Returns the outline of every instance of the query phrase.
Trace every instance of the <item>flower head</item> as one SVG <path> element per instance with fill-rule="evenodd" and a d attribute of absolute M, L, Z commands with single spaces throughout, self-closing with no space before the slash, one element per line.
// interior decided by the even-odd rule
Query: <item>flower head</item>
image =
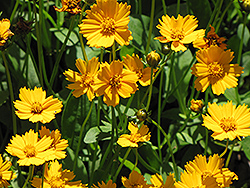
<path fill-rule="evenodd" d="M 101 68 L 97 76 L 97 79 L 94 86 L 93 87 L 96 94 L 98 96 L 104 95 L 104 102 L 109 106 L 115 106 L 120 103 L 119 102 L 120 100 L 119 96 L 124 97 L 122 98 L 127 98 L 131 96 L 131 92 L 133 94 L 137 90 L 137 86 L 136 82 L 138 81 L 137 75 L 133 72 L 129 70 L 123 69 L 123 64 L 120 60 L 116 60 L 111 62 L 111 64 L 105 63 L 101 64 Z"/>
<path fill-rule="evenodd" d="M 7 19 L 2 19 L 0 22 L 0 46 L 4 46 L 4 45 L 9 37 L 13 35 L 14 35 L 9 28 L 10 28 L 10 21 Z"/>
<path fill-rule="evenodd" d="M 145 180 L 143 176 L 136 171 L 134 169 L 130 174 L 128 180 L 126 177 L 122 177 L 121 179 L 124 187 L 127 188 L 149 188 L 150 186 L 151 185 L 147 185 Z"/>
<path fill-rule="evenodd" d="M 1 176 L 0 181 L 0 187 L 4 187 L 7 188 L 9 185 L 8 181 L 13 179 L 16 178 L 16 174 L 14 173 L 12 172 L 14 171 L 9 171 L 9 170 L 12 165 L 13 164 L 9 161 L 3 161 L 3 159 L 0 153 L 0 178 Z"/>
<path fill-rule="evenodd" d="M 116 188 L 117 184 L 116 186 L 116 183 L 113 183 L 112 180 L 109 180 L 106 185 L 103 181 L 100 183 L 98 181 L 98 186 L 94 185 L 93 184 L 92 188 Z"/>
<path fill-rule="evenodd" d="M 80 29 L 80 33 L 89 41 L 86 43 L 92 47 L 104 47 L 106 48 L 112 46 L 115 40 L 121 45 L 128 45 L 130 40 L 132 40 L 131 31 L 128 30 L 129 17 L 130 11 L 130 6 L 127 5 L 127 3 L 123 4 L 124 3 L 118 3 L 117 0 L 97 0 L 95 4 L 91 6 L 91 10 L 86 11 L 87 16 L 85 17 L 88 19 L 83 19 L 81 24 L 79 25 Z"/>
<path fill-rule="evenodd" d="M 43 187 L 50 188 L 60 187 L 61 188 L 68 188 L 72 187 L 77 188 L 82 188 L 87 186 L 83 184 L 82 184 L 80 180 L 78 181 L 73 182 L 70 180 L 73 180 L 75 176 L 74 173 L 69 170 L 62 170 L 62 164 L 58 164 L 60 163 L 56 160 L 51 162 L 50 163 L 50 167 L 48 167 L 48 163 L 46 163 L 45 168 L 44 178 Z M 34 177 L 32 181 L 31 182 L 33 187 L 40 188 L 42 187 L 42 178 L 40 178 Z"/>
<path fill-rule="evenodd" d="M 62 150 L 65 150 L 68 146 L 68 140 L 62 139 L 61 140 L 61 135 L 59 130 L 58 129 L 51 131 L 44 126 L 43 125 L 39 131 L 41 138 L 45 137 L 45 136 L 49 137 L 50 136 L 53 141 L 50 146 L 49 148 L 53 149 L 54 153 L 54 155 L 47 156 L 49 160 L 60 159 L 62 159 L 66 157 L 65 151 Z"/>
<path fill-rule="evenodd" d="M 146 125 L 142 124 L 140 128 L 132 122 L 129 122 L 128 128 L 131 132 L 130 135 L 126 134 L 121 135 L 118 140 L 117 143 L 123 147 L 138 147 L 138 142 L 144 142 L 149 141 L 151 136 L 149 130 L 149 129 Z"/>
<path fill-rule="evenodd" d="M 204 105 L 202 101 L 203 100 L 196 100 L 192 99 L 191 101 L 191 105 L 190 108 L 192 111 L 197 113 L 202 111 L 202 109 Z"/>
<path fill-rule="evenodd" d="M 144 68 L 143 64 L 141 60 L 138 55 L 134 55 L 134 53 L 131 57 L 130 55 L 123 56 L 124 62 L 124 66 L 129 70 L 135 73 L 136 73 L 137 76 L 140 84 L 143 86 L 145 86 L 150 85 L 151 69 L 152 68 L 148 67 Z"/>
<path fill-rule="evenodd" d="M 62 104 L 62 102 L 52 96 L 46 98 L 46 92 L 41 89 L 43 88 L 39 88 L 35 87 L 34 90 L 26 89 L 26 87 L 20 89 L 20 93 L 19 96 L 21 100 L 16 100 L 14 103 L 15 108 L 17 109 L 16 114 L 20 119 L 30 119 L 28 120 L 34 123 L 41 121 L 39 122 L 44 123 L 48 123 L 53 119 L 55 118 L 55 114 L 61 112 Z"/>
<path fill-rule="evenodd" d="M 166 16 L 162 16 L 162 21 L 159 19 L 160 24 L 157 25 L 157 28 L 160 29 L 161 36 L 154 38 L 157 39 L 162 43 L 172 42 L 171 47 L 171 49 L 177 52 L 181 50 L 184 51 L 187 49 L 184 44 L 188 44 L 196 40 L 197 38 L 202 37 L 205 35 L 205 30 L 202 29 L 194 31 L 198 26 L 198 22 L 194 16 L 192 15 L 188 15 L 183 18 L 183 16 L 179 15 L 178 15 L 177 19 L 173 16 L 170 18 L 167 14 Z"/>
<path fill-rule="evenodd" d="M 54 6 L 54 9 L 59 12 L 65 12 L 65 11 L 70 13 L 73 14 L 77 14 L 81 13 L 81 9 L 82 10 L 80 6 L 80 4 L 81 0 L 61 0 L 62 6 L 62 8 L 58 8 Z"/>
<path fill-rule="evenodd" d="M 79 59 L 76 60 L 76 66 L 80 72 L 80 73 L 70 70 L 64 72 L 64 76 L 65 75 L 67 80 L 74 83 L 68 85 L 67 88 L 75 90 L 72 92 L 75 97 L 79 97 L 84 94 L 87 93 L 88 98 L 91 102 L 94 97 L 95 97 L 93 87 L 98 71 L 100 64 L 98 61 L 98 58 L 93 57 L 88 63 L 79 58 Z"/>
<path fill-rule="evenodd" d="M 216 103 L 210 104 L 209 102 L 208 107 L 208 114 L 202 116 L 203 118 L 203 123 L 202 125 L 213 131 L 212 137 L 215 139 L 220 140 L 228 139 L 233 140 L 237 137 L 240 141 L 241 140 L 240 136 L 250 136 L 250 130 L 249 126 L 250 116 L 250 112 L 246 104 L 240 105 L 236 108 L 236 106 L 232 104 L 232 101 L 228 101 L 227 103 L 222 105 L 217 105 Z"/>
<path fill-rule="evenodd" d="M 153 184 L 155 188 L 175 188 L 174 184 L 175 182 L 174 174 L 170 173 L 169 176 L 168 175 L 166 181 L 164 184 L 162 176 L 157 173 L 154 175 L 152 175 L 150 180 L 152 184 Z"/>
<path fill-rule="evenodd" d="M 45 136 L 42 139 L 38 140 L 38 132 L 34 133 L 34 132 L 31 128 L 28 133 L 27 131 L 24 135 L 20 136 L 20 135 L 13 136 L 10 142 L 6 148 L 6 151 L 11 154 L 11 155 L 16 156 L 20 159 L 16 162 L 18 162 L 20 166 L 40 165 L 44 163 L 46 161 L 46 157 L 50 155 L 53 155 L 53 150 L 49 148 L 53 140 L 49 137 Z"/>
<path fill-rule="evenodd" d="M 229 50 L 225 51 L 221 48 L 217 46 L 211 46 L 210 48 L 206 49 L 199 50 L 196 54 L 196 56 L 198 63 L 193 65 L 191 73 L 195 75 L 197 78 L 195 81 L 195 88 L 204 92 L 210 84 L 211 84 L 213 93 L 219 95 L 224 93 L 227 88 L 229 89 L 237 86 L 238 85 L 236 77 L 239 77 L 243 72 L 243 67 L 241 67 L 237 64 L 228 64 L 232 61 L 233 57 L 233 53 Z"/>
<path fill-rule="evenodd" d="M 200 48 L 198 49 L 206 48 L 204 49 L 211 47 L 212 45 L 217 46 L 223 49 L 226 49 L 227 44 L 223 43 L 226 39 L 224 37 L 220 37 L 215 33 L 215 29 L 214 27 L 210 25 L 211 30 L 208 32 L 206 37 L 196 39 L 193 43 L 193 44 L 195 48 Z"/>

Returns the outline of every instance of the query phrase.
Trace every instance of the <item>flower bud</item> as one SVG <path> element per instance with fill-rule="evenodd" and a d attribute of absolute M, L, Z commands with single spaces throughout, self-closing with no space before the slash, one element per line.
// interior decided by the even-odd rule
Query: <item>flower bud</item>
<path fill-rule="evenodd" d="M 238 0 L 239 3 L 242 9 L 243 10 L 247 12 L 250 12 L 250 0 Z"/>
<path fill-rule="evenodd" d="M 169 44 L 163 44 L 162 47 L 162 53 L 165 55 L 169 54 L 169 53 L 171 50 L 171 48 Z"/>
<path fill-rule="evenodd" d="M 200 100 L 196 100 L 192 99 L 191 101 L 191 105 L 190 108 L 193 112 L 200 113 L 201 112 L 204 105 L 202 101 Z"/>
<path fill-rule="evenodd" d="M 152 51 L 147 55 L 146 60 L 150 67 L 155 68 L 156 68 L 161 59 L 160 55 L 154 51 Z"/>
<path fill-rule="evenodd" d="M 147 119 L 148 115 L 146 110 L 145 109 L 142 109 L 138 110 L 136 114 L 137 118 L 138 119 L 140 120 L 138 121 L 145 121 Z"/>

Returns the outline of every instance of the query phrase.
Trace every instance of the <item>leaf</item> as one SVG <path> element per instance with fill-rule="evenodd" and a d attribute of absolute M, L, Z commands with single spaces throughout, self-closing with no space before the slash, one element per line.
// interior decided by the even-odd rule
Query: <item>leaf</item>
<path fill-rule="evenodd" d="M 229 88 L 231 89 L 226 89 L 225 93 L 224 94 L 225 97 L 229 100 L 231 100 L 235 103 L 237 103 L 237 100 L 235 88 Z"/>
<path fill-rule="evenodd" d="M 244 79 L 247 75 L 248 77 L 250 73 L 250 65 L 249 61 L 250 57 L 250 51 L 246 52 L 242 55 L 242 67 L 244 67 L 243 71 L 245 72 L 242 74 L 241 75 L 239 80 L 240 80 L 239 86 L 242 86 L 244 83 Z"/>
<path fill-rule="evenodd" d="M 133 56 L 131 55 L 135 52 L 135 48 L 131 46 L 125 46 L 125 45 L 121 47 L 120 54 L 121 57 L 128 55 L 127 54 L 131 56 Z"/>
<path fill-rule="evenodd" d="M 247 46 L 250 36 L 250 35 L 247 25 L 244 30 L 243 42 L 244 46 Z M 243 25 L 245 24 L 242 23 L 240 24 L 239 24 L 237 32 L 237 36 L 239 37 L 240 40 L 242 37 Z"/>
<path fill-rule="evenodd" d="M 245 139 L 241 141 L 241 144 L 244 152 L 247 158 L 250 160 L 250 136 L 249 136 L 245 138 L 243 138 Z"/>
<path fill-rule="evenodd" d="M 54 34 L 58 40 L 62 42 L 63 44 L 66 37 L 69 30 L 66 28 L 59 28 L 61 29 L 55 28 L 50 28 L 49 30 L 52 32 L 54 32 Z M 68 46 L 72 46 L 76 44 L 79 40 L 77 35 L 75 31 L 73 31 L 75 30 L 71 31 L 69 38 L 66 44 Z"/>
<path fill-rule="evenodd" d="M 0 91 L 0 105 L 1 107 L 3 103 L 5 103 L 8 98 L 9 94 L 10 93 L 6 90 L 4 91 Z"/>
<path fill-rule="evenodd" d="M 108 133 L 110 132 L 112 128 L 111 125 L 109 126 L 100 126 L 99 128 L 97 127 L 93 127 L 89 129 L 85 136 L 84 141 L 87 144 L 94 143 L 98 140 L 105 140 L 110 139 L 110 134 L 106 134 L 104 133 Z"/>

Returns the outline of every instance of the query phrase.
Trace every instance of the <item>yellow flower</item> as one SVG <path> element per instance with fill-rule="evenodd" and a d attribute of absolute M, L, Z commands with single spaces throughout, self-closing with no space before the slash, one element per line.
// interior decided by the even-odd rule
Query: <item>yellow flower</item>
<path fill-rule="evenodd" d="M 122 98 L 127 98 L 131 96 L 131 94 L 135 93 L 137 89 L 137 85 L 136 83 L 138 80 L 137 75 L 133 72 L 129 70 L 123 69 L 123 63 L 118 60 L 114 60 L 116 61 L 112 61 L 110 65 L 109 64 L 105 62 L 106 63 L 101 64 L 101 68 L 97 76 L 97 79 L 94 86 L 93 87 L 95 92 L 97 96 L 100 96 L 104 94 L 104 101 L 108 106 L 112 106 L 114 107 L 118 104 L 120 100 L 119 96 L 124 97 Z"/>
<path fill-rule="evenodd" d="M 149 133 L 148 134 L 149 129 L 146 125 L 142 124 L 140 128 L 132 122 L 129 122 L 128 128 L 131 132 L 130 135 L 126 134 L 121 135 L 118 140 L 117 143 L 123 147 L 138 147 L 138 142 L 144 142 L 149 141 L 151 136 L 149 131 Z"/>
<path fill-rule="evenodd" d="M 223 49 L 226 49 L 227 44 L 223 43 L 226 39 L 224 37 L 220 37 L 215 33 L 215 29 L 214 27 L 210 25 L 211 29 L 207 34 L 207 36 L 205 37 L 196 39 L 193 43 L 193 46 L 196 48 L 200 48 L 198 49 L 206 48 L 204 49 L 211 47 L 212 45 L 217 46 Z"/>
<path fill-rule="evenodd" d="M 173 15 L 171 18 L 167 15 L 166 16 L 162 16 L 162 21 L 159 19 L 160 24 L 157 25 L 157 28 L 160 29 L 160 34 L 163 35 L 155 38 L 156 39 L 157 39 L 162 43 L 172 42 L 171 47 L 171 49 L 177 52 L 181 50 L 184 51 L 187 49 L 184 44 L 188 44 L 196 40 L 197 38 L 202 37 L 205 35 L 205 30 L 202 29 L 194 31 L 198 26 L 198 22 L 194 16 L 192 15 L 188 15 L 183 18 L 183 16 L 179 15 L 178 16 L 176 20 Z"/>
<path fill-rule="evenodd" d="M 6 42 L 8 38 L 9 37 L 15 34 L 11 32 L 9 28 L 10 28 L 10 21 L 7 19 L 2 19 L 0 22 L 0 46 L 4 46 L 4 45 Z"/>
<path fill-rule="evenodd" d="M 80 4 L 81 0 L 61 0 L 62 6 L 62 8 L 58 8 L 54 6 L 54 9 L 59 12 L 65 12 L 65 11 L 70 13 L 73 14 L 77 14 L 81 13 L 82 9 L 81 10 Z"/>
<path fill-rule="evenodd" d="M 170 173 L 169 176 L 168 175 L 166 181 L 164 184 L 162 176 L 157 173 L 154 175 L 152 175 L 150 180 L 152 184 L 153 184 L 155 188 L 175 188 L 174 184 L 175 182 L 174 174 Z"/>
<path fill-rule="evenodd" d="M 204 105 L 202 101 L 203 100 L 196 100 L 192 99 L 191 102 L 191 104 L 190 109 L 194 112 L 198 113 L 201 112 Z"/>
<path fill-rule="evenodd" d="M 145 180 L 143 176 L 136 171 L 133 170 L 130 174 L 128 180 L 126 177 L 122 177 L 121 179 L 124 187 L 127 188 L 149 188 L 150 186 L 151 185 L 147 185 Z"/>
<path fill-rule="evenodd" d="M 6 151 L 11 154 L 11 155 L 16 156 L 20 159 L 16 162 L 18 162 L 20 166 L 40 165 L 44 163 L 46 161 L 45 158 L 50 155 L 54 155 L 52 154 L 54 153 L 52 149 L 48 149 L 50 146 L 53 140 L 49 137 L 44 136 L 43 138 L 38 141 L 38 132 L 34 133 L 34 132 L 31 128 L 28 133 L 27 131 L 24 135 L 20 136 L 20 135 L 13 136 L 10 142 L 6 148 Z"/>
<path fill-rule="evenodd" d="M 75 97 L 79 97 L 84 94 L 87 93 L 88 98 L 91 102 L 94 97 L 95 97 L 93 87 L 96 77 L 100 64 L 98 61 L 98 58 L 93 57 L 88 63 L 87 63 L 81 59 L 80 58 L 76 60 L 76 66 L 80 72 L 80 73 L 70 70 L 64 72 L 64 76 L 65 75 L 67 80 L 74 83 L 68 85 L 67 88 L 74 90 L 73 92 L 72 92 Z"/>
<path fill-rule="evenodd" d="M 227 88 L 229 89 L 237 86 L 238 85 L 236 77 L 239 77 L 243 72 L 243 67 L 241 67 L 237 64 L 228 64 L 232 61 L 233 57 L 233 53 L 229 50 L 225 51 L 221 48 L 217 46 L 212 46 L 207 49 L 199 50 L 196 54 L 196 56 L 198 63 L 191 68 L 192 72 L 197 78 L 195 81 L 195 88 L 199 91 L 200 89 L 203 93 L 206 89 L 211 84 L 213 93 L 217 95 L 223 94 Z"/>
<path fill-rule="evenodd" d="M 130 6 L 127 5 L 127 3 L 123 4 L 124 3 L 118 3 L 117 0 L 96 0 L 97 4 L 92 5 L 90 10 L 85 11 L 87 15 L 86 18 L 88 19 L 83 19 L 81 24 L 79 25 L 80 29 L 80 33 L 87 38 L 87 44 L 93 47 L 103 47 L 107 48 L 113 45 L 114 41 L 118 42 L 121 45 L 128 45 L 130 40 L 132 40 L 131 31 L 128 30 L 129 17 L 130 11 Z"/>
<path fill-rule="evenodd" d="M 148 67 L 144 68 L 141 59 L 139 59 L 138 55 L 134 55 L 133 53 L 132 57 L 129 55 L 123 56 L 124 61 L 124 65 L 126 68 L 127 69 L 133 72 L 135 72 L 138 78 L 139 82 L 142 86 L 145 86 L 150 85 L 151 69 L 152 68 Z"/>
<path fill-rule="evenodd" d="M 219 187 L 229 187 L 231 183 L 232 185 L 232 180 L 238 180 L 238 179 L 237 175 L 233 172 L 232 172 L 227 168 L 222 168 L 223 166 L 224 159 L 220 158 L 218 154 L 214 154 L 213 156 L 209 156 L 208 162 L 207 163 L 206 156 L 198 155 L 197 155 L 193 161 L 191 161 L 185 165 L 185 168 L 188 173 L 193 173 L 195 172 L 201 175 L 202 178 L 205 182 L 205 179 L 211 177 L 215 178 L 217 183 Z"/>
<path fill-rule="evenodd" d="M 106 185 L 102 180 L 101 185 L 98 181 L 98 186 L 94 185 L 90 187 L 94 188 L 116 188 L 117 184 L 116 186 L 116 183 L 113 183 L 112 180 L 109 180 Z"/>
<path fill-rule="evenodd" d="M 62 171 L 62 165 L 56 160 L 51 162 L 50 163 L 50 167 L 48 167 L 48 163 L 46 163 L 45 168 L 44 178 L 43 187 L 48 188 L 54 188 L 58 187 L 63 188 L 71 188 L 69 187 L 79 188 L 86 187 L 86 185 L 82 184 L 80 180 L 78 181 L 73 182 L 70 180 L 73 180 L 75 176 L 74 173 L 69 170 L 66 170 L 66 169 Z M 42 187 L 42 178 L 40 178 L 34 177 L 32 181 L 31 182 L 33 187 L 40 188 Z"/>
<path fill-rule="evenodd" d="M 20 89 L 20 93 L 19 96 L 21 100 L 16 100 L 14 103 L 15 108 L 17 109 L 16 114 L 20 119 L 30 119 L 28 120 L 34 123 L 41 121 L 39 122 L 44 123 L 48 123 L 53 119 L 55 118 L 55 114 L 61 112 L 62 104 L 63 103 L 56 98 L 53 99 L 53 96 L 46 98 L 46 92 L 41 89 L 43 88 L 39 88 L 35 87 L 34 90 L 26 89 L 26 87 Z"/>
<path fill-rule="evenodd" d="M 237 137 L 240 141 L 241 140 L 240 136 L 250 136 L 250 130 L 249 126 L 250 118 L 250 112 L 246 104 L 240 105 L 236 108 L 236 106 L 232 104 L 232 101 L 228 101 L 227 103 L 222 105 L 217 105 L 216 103 L 210 104 L 209 102 L 208 107 L 208 114 L 202 116 L 203 118 L 203 123 L 202 125 L 213 131 L 212 137 L 215 139 L 220 140 L 228 139 L 233 140 Z"/>
<path fill-rule="evenodd" d="M 4 161 L 3 163 L 3 159 L 0 153 L 0 178 L 1 176 L 0 181 L 0 187 L 4 187 L 7 188 L 9 185 L 8 180 L 14 180 L 12 179 L 16 178 L 16 174 L 12 171 L 8 171 L 12 165 L 13 164 L 9 161 Z"/>
<path fill-rule="evenodd" d="M 201 176 L 198 172 L 191 173 L 187 173 L 185 170 L 184 173 L 181 173 L 181 181 L 179 181 L 174 184 L 175 188 L 220 188 L 217 184 L 216 179 L 213 177 L 207 177 L 207 178 L 203 180 Z"/>
<path fill-rule="evenodd" d="M 68 146 L 68 140 L 62 139 L 61 140 L 61 135 L 59 130 L 57 128 L 54 132 L 54 129 L 52 132 L 44 126 L 43 125 L 39 131 L 41 138 L 45 137 L 45 136 L 49 137 L 49 136 L 51 137 L 53 141 L 50 146 L 49 148 L 50 148 L 54 151 L 54 155 L 47 156 L 47 159 L 50 160 L 58 159 L 62 159 L 66 157 L 65 151 L 62 150 L 65 150 Z"/>

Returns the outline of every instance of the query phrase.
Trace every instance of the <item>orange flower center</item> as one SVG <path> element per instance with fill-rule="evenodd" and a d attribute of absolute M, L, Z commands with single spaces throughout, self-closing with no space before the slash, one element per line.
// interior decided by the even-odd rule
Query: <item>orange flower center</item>
<path fill-rule="evenodd" d="M 236 125 L 237 127 L 235 119 L 232 117 L 225 118 L 225 117 L 221 119 L 220 124 L 221 127 L 225 132 L 234 131 L 236 130 Z"/>
<path fill-rule="evenodd" d="M 206 171 L 202 173 L 201 176 L 202 181 L 204 181 L 207 177 L 211 177 L 213 175 L 211 174 L 213 173 L 209 172 Z"/>
<path fill-rule="evenodd" d="M 31 110 L 32 113 L 36 114 L 40 114 L 42 112 L 43 108 L 41 104 L 42 103 L 36 102 L 35 101 L 32 105 Z"/>
<path fill-rule="evenodd" d="M 134 133 L 136 134 L 131 134 L 131 136 L 130 140 L 135 143 L 140 141 L 141 135 L 142 134 Z"/>
<path fill-rule="evenodd" d="M 60 180 L 60 177 L 52 177 L 49 182 L 49 184 L 51 187 L 52 188 L 64 188 L 65 186 L 65 180 L 64 182 L 61 178 Z"/>
<path fill-rule="evenodd" d="M 213 62 L 209 64 L 208 67 L 209 70 L 208 71 L 211 77 L 219 79 L 219 78 L 223 77 L 224 73 L 224 71 L 223 67 L 220 63 L 216 62 Z"/>
<path fill-rule="evenodd" d="M 25 150 L 23 150 L 27 158 L 28 157 L 32 157 L 36 156 L 36 151 L 34 146 L 28 145 L 23 149 Z"/>
<path fill-rule="evenodd" d="M 143 69 L 139 69 L 135 72 L 137 73 L 138 79 L 141 79 L 143 77 L 142 70 Z"/>
<path fill-rule="evenodd" d="M 105 17 L 101 24 L 101 29 L 102 29 L 101 33 L 104 35 L 114 35 L 115 29 L 115 22 L 113 18 L 111 18 L 107 17 L 106 19 Z"/>
<path fill-rule="evenodd" d="M 172 30 L 171 28 L 171 37 L 173 40 L 174 41 L 178 41 L 183 39 L 184 37 L 183 30 L 179 31 L 180 30 Z"/>
<path fill-rule="evenodd" d="M 114 75 L 114 76 L 110 78 L 109 83 L 110 86 L 111 84 L 111 87 L 119 87 L 120 85 L 120 80 L 121 76 L 119 75 Z"/>
<path fill-rule="evenodd" d="M 68 0 L 66 4 L 68 7 L 69 8 L 71 9 L 77 7 L 79 2 L 79 0 L 69 0 L 69 2 Z"/>
<path fill-rule="evenodd" d="M 91 84 L 92 86 L 94 82 L 93 77 L 92 77 L 87 74 L 86 74 L 82 76 L 81 77 L 81 82 L 80 86 L 83 87 L 90 87 Z"/>

